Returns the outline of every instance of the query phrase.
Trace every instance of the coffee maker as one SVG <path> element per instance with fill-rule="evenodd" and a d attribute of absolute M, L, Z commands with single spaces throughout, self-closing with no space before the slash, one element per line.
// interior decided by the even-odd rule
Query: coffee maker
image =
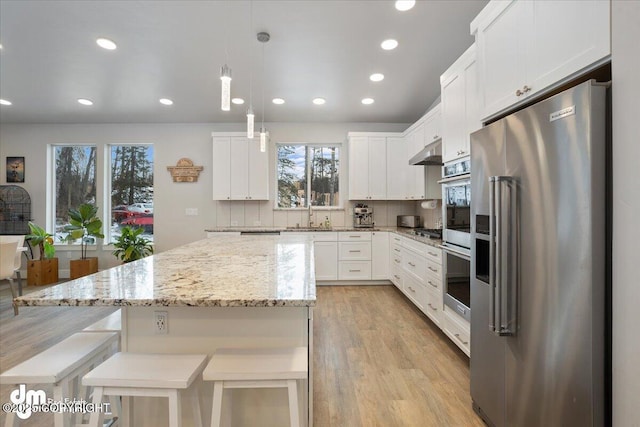
<path fill-rule="evenodd" d="M 353 220 L 353 224 L 354 228 L 373 228 L 374 224 L 373 219 L 373 209 L 365 205 L 361 204 L 357 204 L 354 209 Z"/>

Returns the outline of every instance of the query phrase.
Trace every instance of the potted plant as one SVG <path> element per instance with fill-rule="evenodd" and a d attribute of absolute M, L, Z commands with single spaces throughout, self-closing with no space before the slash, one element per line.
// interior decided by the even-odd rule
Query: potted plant
<path fill-rule="evenodd" d="M 75 279 L 98 271 L 98 257 L 87 257 L 87 250 L 88 244 L 92 239 L 103 238 L 102 230 L 102 221 L 96 216 L 98 209 L 95 205 L 86 203 L 81 205 L 76 209 L 72 208 L 68 210 L 69 220 L 70 224 L 64 227 L 64 231 L 68 232 L 66 240 L 70 242 L 80 239 L 81 249 L 81 259 L 70 260 L 70 278 Z"/>
<path fill-rule="evenodd" d="M 121 233 L 120 235 L 113 244 L 116 249 L 112 253 L 124 263 L 131 262 L 153 254 L 153 249 L 152 242 L 148 239 L 142 236 L 143 228 L 139 227 L 134 228 L 126 226 L 121 229 Z"/>
<path fill-rule="evenodd" d="M 27 285 L 45 285 L 58 282 L 58 258 L 54 257 L 55 253 L 55 248 L 53 244 L 53 237 L 41 227 L 29 221 L 30 234 L 25 237 L 31 246 L 39 248 L 39 259 L 33 259 L 28 262 L 27 267 Z"/>

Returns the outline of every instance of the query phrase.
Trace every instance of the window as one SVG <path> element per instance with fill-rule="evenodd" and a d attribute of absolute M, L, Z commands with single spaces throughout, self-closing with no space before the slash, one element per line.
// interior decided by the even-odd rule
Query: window
<path fill-rule="evenodd" d="M 108 233 L 105 233 L 110 242 L 120 234 L 120 229 L 125 226 L 144 228 L 144 234 L 146 238 L 153 240 L 153 155 L 153 145 L 109 145 L 109 164 L 110 188 L 106 194 L 110 194 L 111 219 Z"/>
<path fill-rule="evenodd" d="M 54 165 L 53 169 L 54 179 L 52 180 L 54 185 L 53 202 L 51 209 L 54 218 L 54 243 L 60 243 L 64 241 L 68 233 L 64 232 L 64 226 L 69 224 L 68 209 L 75 208 L 84 203 L 96 203 L 96 147 L 87 145 L 65 146 L 52 146 Z"/>
<path fill-rule="evenodd" d="M 310 206 L 338 207 L 342 204 L 339 195 L 339 168 L 340 146 L 334 145 L 286 144 L 277 144 L 277 208 L 304 208 Z"/>

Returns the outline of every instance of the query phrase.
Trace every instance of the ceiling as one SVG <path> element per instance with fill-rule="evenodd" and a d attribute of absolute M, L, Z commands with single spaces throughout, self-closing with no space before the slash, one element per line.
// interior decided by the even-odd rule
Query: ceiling
<path fill-rule="evenodd" d="M 355 122 L 410 123 L 420 117 L 440 94 L 439 76 L 474 40 L 469 34 L 469 23 L 488 1 L 482 0 L 418 1 L 414 8 L 405 12 L 396 11 L 393 1 L 265 1 L 0 1 L 0 98 L 12 101 L 12 106 L 0 106 L 0 123 L 195 123 L 244 121 L 251 92 L 257 123 L 262 119 L 262 94 L 264 89 L 265 122 Z M 231 96 L 244 98 L 248 103 L 232 106 L 228 113 L 220 110 L 220 68 L 226 62 L 232 70 Z M 117 42 L 118 49 L 109 52 L 97 46 L 95 39 L 105 37 Z M 396 38 L 400 45 L 393 51 L 382 50 L 379 43 L 388 38 Z M 255 39 L 258 31 L 269 31 L 272 40 L 263 45 Z M 368 77 L 376 71 L 385 75 L 383 82 L 373 83 Z M 90 98 L 95 104 L 89 107 L 78 104 L 77 98 Z M 157 101 L 164 97 L 172 99 L 175 104 L 167 108 Z M 326 104 L 318 107 L 311 102 L 314 97 L 325 97 Z M 273 105 L 270 100 L 276 96 L 285 99 L 285 105 Z M 362 105 L 361 98 L 375 98 L 374 105 Z"/>

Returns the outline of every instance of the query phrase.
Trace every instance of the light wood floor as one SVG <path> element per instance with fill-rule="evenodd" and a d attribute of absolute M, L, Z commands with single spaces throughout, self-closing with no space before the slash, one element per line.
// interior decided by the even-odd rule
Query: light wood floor
<path fill-rule="evenodd" d="M 469 363 L 467 357 L 393 286 L 340 286 L 336 287 L 317 287 L 318 301 L 314 314 L 314 426 L 319 427 L 334 427 L 484 426 L 472 410 L 469 392 Z M 79 307 L 21 307 L 19 316 L 13 317 L 7 281 L 0 283 L 0 372 L 38 353 L 112 312 L 115 308 Z M 28 427 L 52 427 L 51 416 L 35 414 L 21 425 Z M 9 394 L 14 387 L 2 386 L 0 390 L 0 403 L 9 402 Z M 0 413 L 0 425 L 4 425 L 4 413 Z M 28 292 L 42 288 L 26 288 Z"/>

